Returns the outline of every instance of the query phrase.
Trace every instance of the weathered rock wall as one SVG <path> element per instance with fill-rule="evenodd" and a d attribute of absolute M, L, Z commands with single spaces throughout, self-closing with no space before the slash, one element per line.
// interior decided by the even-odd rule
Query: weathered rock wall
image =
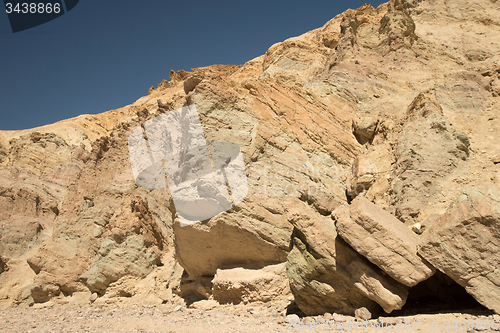
<path fill-rule="evenodd" d="M 175 72 L 130 106 L 97 115 L 85 115 L 27 131 L 0 131 L 0 306 L 129 302 L 190 304 L 205 298 L 226 303 L 261 301 L 293 295 L 299 308 L 308 315 L 334 311 L 352 314 L 359 307 L 388 312 L 403 308 L 410 290 L 430 278 L 436 269 L 452 278 L 482 304 L 496 312 L 500 310 L 494 256 L 499 216 L 495 188 L 456 204 L 465 188 L 497 187 L 499 178 L 500 74 L 499 2 L 488 0 L 417 1 L 393 0 L 374 9 L 369 5 L 340 14 L 320 28 L 271 46 L 265 54 L 242 65 L 218 65 Z M 207 142 L 231 142 L 241 147 L 249 189 L 244 201 L 232 209 L 203 222 L 181 228 L 169 190 L 137 187 L 129 160 L 128 137 L 133 130 L 158 115 L 192 104 L 196 105 Z M 288 279 L 290 290 L 281 284 Z"/>

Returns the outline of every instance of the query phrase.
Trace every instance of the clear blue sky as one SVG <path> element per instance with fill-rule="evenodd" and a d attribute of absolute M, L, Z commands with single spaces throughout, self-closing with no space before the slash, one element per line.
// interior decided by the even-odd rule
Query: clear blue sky
<path fill-rule="evenodd" d="M 169 71 L 218 64 L 241 64 L 264 53 L 272 44 L 319 27 L 338 14 L 349 8 L 357 8 L 367 1 L 344 1 L 326 0 L 308 1 L 292 0 L 266 1 L 214 0 L 208 1 L 130 0 L 80 0 L 79 4 L 68 13 L 50 22 L 22 32 L 12 33 L 6 13 L 2 10 L 0 16 L 0 130 L 24 129 L 40 126 L 86 113 L 93 114 L 122 107 L 147 94 L 148 88 L 167 78 Z M 374 7 L 385 1 L 370 1 Z"/>

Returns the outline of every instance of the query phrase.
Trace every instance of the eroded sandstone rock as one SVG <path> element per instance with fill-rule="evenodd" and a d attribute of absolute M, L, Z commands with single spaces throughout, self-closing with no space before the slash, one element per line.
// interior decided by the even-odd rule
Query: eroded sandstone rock
<path fill-rule="evenodd" d="M 197 75 L 192 75 L 188 77 L 187 77 L 185 81 L 184 82 L 184 90 L 186 94 L 187 94 L 196 88 L 196 87 L 203 79 L 201 76 Z"/>
<path fill-rule="evenodd" d="M 0 232 L 0 237 L 1 241 L 0 246 L 0 251 L 3 255 L 16 258 L 21 256 L 31 247 L 36 244 L 38 239 L 43 237 L 42 233 L 43 229 L 42 225 L 36 221 L 25 221 L 19 220 L 17 223 L 7 228 L 3 228 Z"/>
<path fill-rule="evenodd" d="M 341 13 L 319 28 L 271 46 L 265 54 L 242 65 L 217 65 L 170 73 L 170 81 L 164 80 L 132 105 L 100 114 L 83 116 L 34 129 L 0 132 L 0 252 L 9 269 L 0 274 L 0 306 L 26 306 L 38 303 L 88 304 L 91 292 L 79 277 L 83 275 L 100 294 L 93 304 L 124 302 L 185 305 L 211 296 L 211 282 L 217 271 L 229 267 L 247 269 L 288 262 L 287 270 L 297 303 L 309 314 L 334 309 L 351 313 L 362 305 L 374 311 L 381 305 L 388 311 L 402 307 L 408 287 L 394 280 L 337 236 L 328 215 L 347 201 L 353 184 L 366 185 L 365 196 L 409 226 L 420 224 L 425 231 L 445 212 L 463 187 L 495 182 L 500 176 L 498 167 L 499 117 L 498 29 L 500 13 L 497 3 L 487 0 L 474 1 L 393 0 L 376 8 L 368 5 Z M 232 142 L 241 148 L 249 186 L 248 198 L 232 210 L 187 229 L 181 228 L 168 189 L 143 189 L 135 183 L 130 164 L 127 139 L 131 132 L 153 117 L 195 103 L 207 142 Z M 204 77 L 195 89 L 183 90 L 190 76 Z M 99 253 L 102 244 L 114 244 L 105 257 Z M 361 166 L 376 166 L 380 172 L 361 172 Z M 468 268 L 482 272 L 483 266 L 472 265 Z M 496 245 L 494 233 L 485 240 Z"/>
<path fill-rule="evenodd" d="M 499 259 L 497 254 L 500 247 L 500 242 L 498 231 L 500 220 L 500 190 L 494 186 L 479 188 L 471 188 L 465 189 L 459 198 L 460 202 L 450 209 L 437 220 L 431 228 L 425 231 L 420 240 L 418 253 L 437 268 L 453 279 L 467 290 L 477 301 L 495 312 L 500 313 L 500 276 L 498 275 Z"/>
<path fill-rule="evenodd" d="M 363 144 L 368 142 L 373 139 L 379 121 L 377 116 L 368 115 L 370 116 L 359 116 L 354 120 L 353 125 L 353 129 L 356 136 L 357 134 L 358 141 Z"/>
<path fill-rule="evenodd" d="M 152 271 L 155 266 L 159 264 L 160 251 L 155 247 L 148 249 L 145 248 L 143 240 L 137 237 L 129 237 L 124 243 L 119 245 L 109 240 L 104 241 L 99 251 L 100 257 L 92 265 L 89 270 L 82 274 L 80 278 L 90 291 L 100 294 L 104 293 L 109 285 L 114 282 L 125 276 L 143 278 Z"/>
<path fill-rule="evenodd" d="M 447 188 L 450 180 L 466 168 L 466 162 L 470 154 L 470 140 L 466 134 L 458 130 L 444 117 L 442 108 L 430 94 L 420 93 L 407 108 L 406 119 L 400 133 L 394 153 L 396 161 L 394 168 L 394 178 L 391 184 L 390 203 L 392 212 L 401 220 L 409 225 L 419 221 L 419 213 L 424 210 L 428 213 L 440 213 L 444 208 L 439 204 L 439 195 L 446 191 L 453 191 L 455 188 Z"/>
<path fill-rule="evenodd" d="M 221 304 L 231 303 L 236 304 L 241 302 L 245 303 L 258 301 L 265 302 L 276 300 L 289 296 L 290 292 L 285 267 L 285 263 L 267 266 L 261 269 L 245 269 L 240 267 L 231 269 L 218 269 L 212 282 L 213 286 L 212 288 L 213 298 Z"/>
<path fill-rule="evenodd" d="M 336 225 L 339 235 L 359 253 L 379 267 L 397 281 L 407 286 L 411 287 L 428 278 L 434 274 L 435 269 L 419 256 L 417 254 L 418 237 L 414 232 L 395 217 L 378 206 L 372 203 L 362 196 L 357 196 L 350 206 L 335 212 Z"/>
<path fill-rule="evenodd" d="M 351 171 L 347 176 L 347 181 L 349 196 L 353 199 L 359 195 L 370 190 L 375 183 L 382 184 L 385 180 L 387 183 L 387 177 L 392 171 L 391 163 L 393 162 L 393 157 L 390 152 L 382 149 L 378 150 L 375 150 L 359 156 L 354 161 Z M 373 189 L 370 193 L 374 193 Z"/>
<path fill-rule="evenodd" d="M 352 315 L 357 308 L 364 307 L 378 313 L 379 305 L 388 313 L 403 306 L 408 293 L 407 287 L 386 276 L 381 270 L 355 251 L 337 235 L 334 223 L 330 218 L 315 215 L 307 212 L 301 204 L 297 204 L 289 210 L 289 221 L 294 225 L 293 246 L 287 261 L 287 273 L 290 280 L 290 287 L 300 309 L 307 315 L 315 315 L 327 312 L 334 312 Z"/>

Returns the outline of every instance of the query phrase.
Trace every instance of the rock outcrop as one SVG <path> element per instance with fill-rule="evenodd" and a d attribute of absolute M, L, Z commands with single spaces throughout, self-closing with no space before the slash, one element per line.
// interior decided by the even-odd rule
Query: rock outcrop
<path fill-rule="evenodd" d="M 403 222 L 411 224 L 417 221 L 417 217 L 425 210 L 428 215 L 432 211 L 429 207 L 450 183 L 450 178 L 455 177 L 467 168 L 467 160 L 470 154 L 470 140 L 466 134 L 457 130 L 444 116 L 443 111 L 439 103 L 427 94 L 421 93 L 414 100 L 408 108 L 405 121 L 400 133 L 400 137 L 394 152 L 396 161 L 395 166 L 395 178 L 392 184 L 392 192 L 390 196 L 390 203 L 393 207 L 394 212 Z"/>
<path fill-rule="evenodd" d="M 316 216 L 307 212 L 305 204 L 298 202 L 289 209 L 289 219 L 295 229 L 292 237 L 293 247 L 288 257 L 287 264 L 287 271 L 292 291 L 299 306 L 305 314 L 312 315 L 333 311 L 341 313 L 353 313 L 358 307 L 366 307 L 376 312 L 378 307 L 377 303 L 388 313 L 396 309 L 400 309 L 405 303 L 408 289 L 384 274 L 381 270 L 355 251 L 341 239 L 337 237 L 337 233 L 333 220 L 327 217 Z"/>
<path fill-rule="evenodd" d="M 288 282 L 285 271 L 285 263 L 275 265 L 270 265 L 260 269 L 245 269 L 240 267 L 229 269 L 218 269 L 212 283 L 213 284 L 212 291 L 214 300 L 221 304 L 225 304 L 229 303 L 234 304 L 256 302 L 266 302 L 275 301 L 290 296 L 290 291 Z"/>
<path fill-rule="evenodd" d="M 412 287 L 434 275 L 434 268 L 417 255 L 418 236 L 395 217 L 362 196 L 358 196 L 348 208 L 336 213 L 336 224 L 339 235 L 358 252 L 380 268 L 397 281 L 407 286 Z"/>
<path fill-rule="evenodd" d="M 479 302 L 488 308 L 500 312 L 500 282 L 498 274 L 499 259 L 497 255 L 500 245 L 499 225 L 500 221 L 500 189 L 490 186 L 482 188 L 469 188 L 464 190 L 463 194 L 459 196 L 458 203 L 439 218 L 422 236 L 419 246 L 419 253 L 438 269 L 453 279 L 462 286 Z"/>
<path fill-rule="evenodd" d="M 150 88 L 148 94 L 129 106 L 95 115 L 86 115 L 30 130 L 0 132 L 0 307 L 127 303 L 168 304 L 210 308 L 219 303 L 265 302 L 292 296 L 301 312 L 312 315 L 335 312 L 353 315 L 356 309 L 365 308 L 373 315 L 405 308 L 412 293 L 422 291 L 428 299 L 447 300 L 440 289 L 459 294 L 465 290 L 484 306 L 500 314 L 500 282 L 497 277 L 498 220 L 498 190 L 484 186 L 499 183 L 500 40 L 498 2 L 487 0 L 464 1 L 392 0 L 376 8 L 367 5 L 341 13 L 321 27 L 271 46 L 265 54 L 242 65 L 219 65 L 169 72 L 169 78 Z M 130 134 L 152 118 L 194 104 L 207 143 L 228 142 L 240 147 L 249 191 L 242 202 L 212 218 L 182 228 L 171 192 L 166 188 L 145 188 L 136 183 L 130 160 L 128 141 Z"/>

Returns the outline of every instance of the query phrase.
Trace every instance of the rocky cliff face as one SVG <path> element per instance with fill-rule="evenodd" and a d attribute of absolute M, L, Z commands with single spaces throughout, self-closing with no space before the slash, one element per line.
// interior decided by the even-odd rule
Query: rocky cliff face
<path fill-rule="evenodd" d="M 430 291 L 431 299 L 441 300 L 439 290 L 466 290 L 480 304 L 500 314 L 500 286 L 497 253 L 500 243 L 499 145 L 500 107 L 500 4 L 494 0 L 393 0 L 374 9 L 369 5 L 340 14 L 320 28 L 271 46 L 265 54 L 242 65 L 218 65 L 176 72 L 132 105 L 97 115 L 86 115 L 31 130 L 0 132 L 0 306 L 45 306 L 55 304 L 117 303 L 138 302 L 150 304 L 175 303 L 196 306 L 200 300 L 211 299 L 224 303 L 267 301 L 292 297 L 305 314 L 332 312 L 351 314 L 362 306 L 374 312 L 399 310 L 414 298 L 411 290 Z M 128 137 L 135 128 L 162 114 L 195 104 L 207 142 L 235 142 L 242 150 L 249 190 L 244 201 L 230 210 L 202 222 L 181 228 L 169 189 L 145 189 L 136 185 L 129 158 Z M 453 294 L 444 295 L 450 303 L 458 301 Z"/>

